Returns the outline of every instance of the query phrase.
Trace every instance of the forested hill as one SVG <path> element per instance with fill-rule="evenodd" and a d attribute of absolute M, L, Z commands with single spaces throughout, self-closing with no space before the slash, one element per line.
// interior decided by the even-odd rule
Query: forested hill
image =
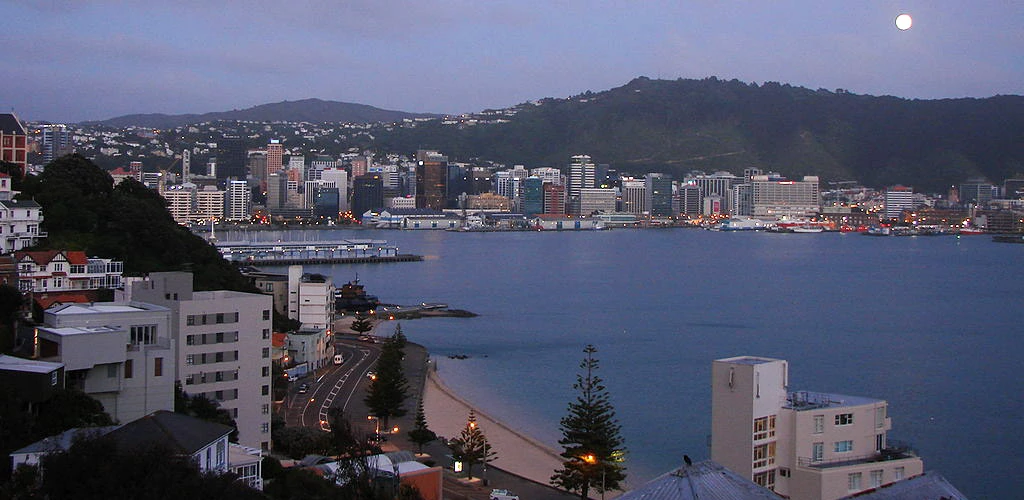
<path fill-rule="evenodd" d="M 430 117 L 437 115 L 410 113 L 382 109 L 367 105 L 316 99 L 295 100 L 260 105 L 245 109 L 197 114 L 168 115 L 164 114 L 140 114 L 128 115 L 90 123 L 116 127 L 137 126 L 159 128 L 172 128 L 197 123 L 223 120 L 234 121 L 254 121 L 261 122 L 282 121 L 320 123 L 329 122 L 367 123 L 400 121 L 405 118 Z"/>
<path fill-rule="evenodd" d="M 852 94 L 842 91 L 814 90 L 769 82 L 761 85 L 715 79 L 666 81 L 638 78 L 619 88 L 562 99 L 550 98 L 520 106 L 508 123 L 467 126 L 444 125 L 436 121 L 376 134 L 373 142 L 364 145 L 386 151 L 406 151 L 435 147 L 454 159 L 482 158 L 511 164 L 564 166 L 572 154 L 590 154 L 596 162 L 639 175 L 654 170 L 681 175 L 691 170 L 740 172 L 750 165 L 791 176 L 818 175 L 825 181 L 854 180 L 876 188 L 899 183 L 938 193 L 971 177 L 983 176 L 996 183 L 1024 170 L 1024 96 L 999 96 L 983 99 L 913 100 Z"/>

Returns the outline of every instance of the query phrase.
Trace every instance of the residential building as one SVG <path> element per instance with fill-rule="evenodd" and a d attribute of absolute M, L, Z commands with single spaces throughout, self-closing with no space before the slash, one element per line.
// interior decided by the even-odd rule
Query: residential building
<path fill-rule="evenodd" d="M 44 164 L 48 164 L 55 159 L 73 152 L 73 145 L 71 141 L 71 135 L 66 125 L 60 124 L 48 124 L 40 126 L 40 151 L 42 154 Z"/>
<path fill-rule="evenodd" d="M 921 474 L 923 470 L 922 460 L 908 449 L 888 442 L 887 433 L 892 428 L 887 401 L 864 397 L 801 391 L 789 392 L 788 363 L 784 360 L 751 356 L 716 359 L 712 365 L 712 417 L 711 458 L 736 473 L 787 498 L 832 500 Z"/>
<path fill-rule="evenodd" d="M 22 400 L 28 402 L 30 412 L 35 405 L 50 399 L 59 390 L 65 388 L 65 365 L 60 362 L 52 362 L 28 359 L 0 354 L 0 386 L 10 389 L 17 396 Z"/>
<path fill-rule="evenodd" d="M 21 167 L 23 176 L 27 165 L 28 144 L 26 129 L 14 113 L 0 113 L 0 161 L 4 161 L 16 164 Z"/>
<path fill-rule="evenodd" d="M 644 193 L 645 199 L 645 204 L 652 217 L 667 217 L 676 215 L 672 210 L 673 181 L 670 175 L 658 173 L 650 173 L 645 176 L 644 181 L 645 189 Z"/>
<path fill-rule="evenodd" d="M 194 204 L 195 198 L 194 193 L 195 185 L 190 184 L 188 185 L 175 185 L 160 189 L 159 194 L 166 200 L 168 211 L 176 223 L 183 224 L 190 222 L 191 216 L 195 210 Z"/>
<path fill-rule="evenodd" d="M 126 284 L 126 293 L 133 299 L 163 305 L 171 310 L 171 329 L 178 346 L 176 376 L 187 394 L 204 396 L 219 403 L 237 422 L 239 433 L 238 442 L 244 445 L 265 450 L 270 448 L 271 369 L 270 361 L 273 299 L 267 295 L 222 290 L 193 292 L 193 275 L 185 272 L 150 273 L 145 279 Z"/>
<path fill-rule="evenodd" d="M 899 185 L 888 187 L 884 194 L 884 202 L 885 206 L 884 215 L 885 219 L 895 219 L 901 218 L 903 210 L 913 210 L 915 206 L 913 188 Z"/>
<path fill-rule="evenodd" d="M 49 251 L 19 251 L 14 253 L 18 271 L 18 289 L 24 292 L 46 292 L 109 289 L 121 287 L 123 268 L 123 262 L 108 259 L 88 258 L 83 251 L 47 250 Z"/>
<path fill-rule="evenodd" d="M 779 496 L 767 489 L 758 485 L 711 460 L 692 463 L 684 456 L 685 464 L 679 468 L 656 478 L 636 489 L 628 491 L 616 498 L 620 500 L 720 500 L 778 500 Z"/>
<path fill-rule="evenodd" d="M 288 267 L 288 297 L 287 316 L 291 319 L 298 321 L 305 327 L 327 329 L 329 334 L 334 321 L 334 296 L 335 288 L 331 278 L 322 274 L 310 273 L 303 273 L 302 265 L 293 265 Z"/>
<path fill-rule="evenodd" d="M 328 366 L 332 363 L 333 349 L 332 337 L 329 330 L 325 328 L 304 325 L 296 331 L 288 332 L 287 336 L 288 354 L 293 359 L 292 366 L 305 365 L 299 373 L 311 372 L 322 367 Z"/>
<path fill-rule="evenodd" d="M 803 217 L 816 215 L 820 210 L 819 180 L 817 176 L 804 176 L 802 181 L 794 181 L 767 175 L 755 175 L 751 182 L 751 199 L 754 216 L 791 217 Z"/>
<path fill-rule="evenodd" d="M 442 211 L 446 207 L 447 195 L 447 188 L 446 183 L 448 158 L 436 151 L 418 150 L 416 156 L 416 207 Z M 353 213 L 359 213 L 355 209 Z"/>
<path fill-rule="evenodd" d="M 225 216 L 225 204 L 226 192 L 218 189 L 214 186 L 207 185 L 203 187 L 195 192 L 196 202 L 196 211 L 192 216 L 192 221 L 209 220 L 222 220 Z"/>
<path fill-rule="evenodd" d="M 0 246 L 0 253 L 9 253 L 33 246 L 37 243 L 38 239 L 47 236 L 39 230 L 43 219 L 41 206 L 33 200 L 17 200 L 13 198 L 20 192 L 12 190 L 12 180 L 10 176 L 4 173 L 0 173 Z"/>
<path fill-rule="evenodd" d="M 571 157 L 569 166 L 568 185 L 568 205 L 569 213 L 574 215 L 587 214 L 590 212 L 584 212 L 581 205 L 582 190 L 594 188 L 595 184 L 595 175 L 596 166 L 588 155 L 576 155 Z"/>
<path fill-rule="evenodd" d="M 176 345 L 170 325 L 170 311 L 165 307 L 143 302 L 101 302 L 88 304 L 64 304 L 47 309 L 43 314 L 43 325 L 34 328 L 34 357 L 39 360 L 64 363 L 67 386 L 77 388 L 100 402 L 108 414 L 117 421 L 124 422 L 136 419 L 158 410 L 174 410 L 174 364 Z"/>

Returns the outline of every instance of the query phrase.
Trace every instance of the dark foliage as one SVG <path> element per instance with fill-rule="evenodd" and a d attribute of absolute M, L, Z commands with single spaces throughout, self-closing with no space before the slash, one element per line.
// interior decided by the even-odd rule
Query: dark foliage
<path fill-rule="evenodd" d="M 202 395 L 191 396 L 184 392 L 180 384 L 176 382 L 175 387 L 175 412 L 201 419 L 210 422 L 228 426 L 234 428 L 229 436 L 229 441 L 237 444 L 238 433 L 237 424 L 228 411 L 220 408 L 219 403 L 209 399 Z"/>
<path fill-rule="evenodd" d="M 407 433 L 411 441 L 417 445 L 418 452 L 422 453 L 424 445 L 436 439 L 437 437 L 436 433 L 429 429 L 427 424 L 422 399 L 418 405 L 417 411 L 415 417 L 413 429 Z"/>
<path fill-rule="evenodd" d="M 403 347 L 405 343 L 404 336 L 399 330 L 385 342 L 380 357 L 375 366 L 376 377 L 371 383 L 364 400 L 369 408 L 371 414 L 381 419 L 383 426 L 387 429 L 389 418 L 393 416 L 403 416 L 408 411 L 403 407 L 408 395 L 408 382 L 405 376 L 402 361 L 404 357 Z"/>
<path fill-rule="evenodd" d="M 4 283 L 0 287 L 0 354 L 11 354 L 15 341 L 16 325 L 15 320 L 23 305 L 24 298 L 22 294 L 16 287 Z"/>

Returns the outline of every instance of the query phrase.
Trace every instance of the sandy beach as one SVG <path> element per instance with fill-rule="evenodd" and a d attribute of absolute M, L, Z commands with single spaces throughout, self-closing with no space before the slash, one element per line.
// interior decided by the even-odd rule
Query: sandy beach
<path fill-rule="evenodd" d="M 428 370 L 428 375 L 424 385 L 424 411 L 430 427 L 440 436 L 450 439 L 458 436 L 464 427 L 471 408 L 476 412 L 478 425 L 497 454 L 497 458 L 490 463 L 495 467 L 539 483 L 548 484 L 551 476 L 561 465 L 561 459 L 558 452 L 532 438 L 510 428 L 499 420 L 475 408 L 446 387 L 434 370 Z"/>

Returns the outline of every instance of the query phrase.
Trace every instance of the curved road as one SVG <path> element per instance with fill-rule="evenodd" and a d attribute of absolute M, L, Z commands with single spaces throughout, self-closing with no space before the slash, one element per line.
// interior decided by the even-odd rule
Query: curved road
<path fill-rule="evenodd" d="M 344 362 L 340 365 L 330 365 L 317 371 L 315 376 L 308 376 L 300 381 L 309 385 L 309 391 L 300 395 L 297 390 L 290 391 L 287 401 L 286 421 L 289 426 L 313 427 L 318 426 L 323 430 L 329 430 L 327 419 L 328 410 L 332 407 L 340 408 L 358 430 L 360 426 L 366 433 L 373 432 L 373 422 L 369 421 L 363 426 L 359 425 L 368 413 L 366 406 L 362 399 L 369 381 L 366 375 L 373 367 L 380 355 L 381 349 L 379 345 L 350 338 L 343 338 L 339 335 L 335 340 L 335 352 L 344 354 Z"/>

